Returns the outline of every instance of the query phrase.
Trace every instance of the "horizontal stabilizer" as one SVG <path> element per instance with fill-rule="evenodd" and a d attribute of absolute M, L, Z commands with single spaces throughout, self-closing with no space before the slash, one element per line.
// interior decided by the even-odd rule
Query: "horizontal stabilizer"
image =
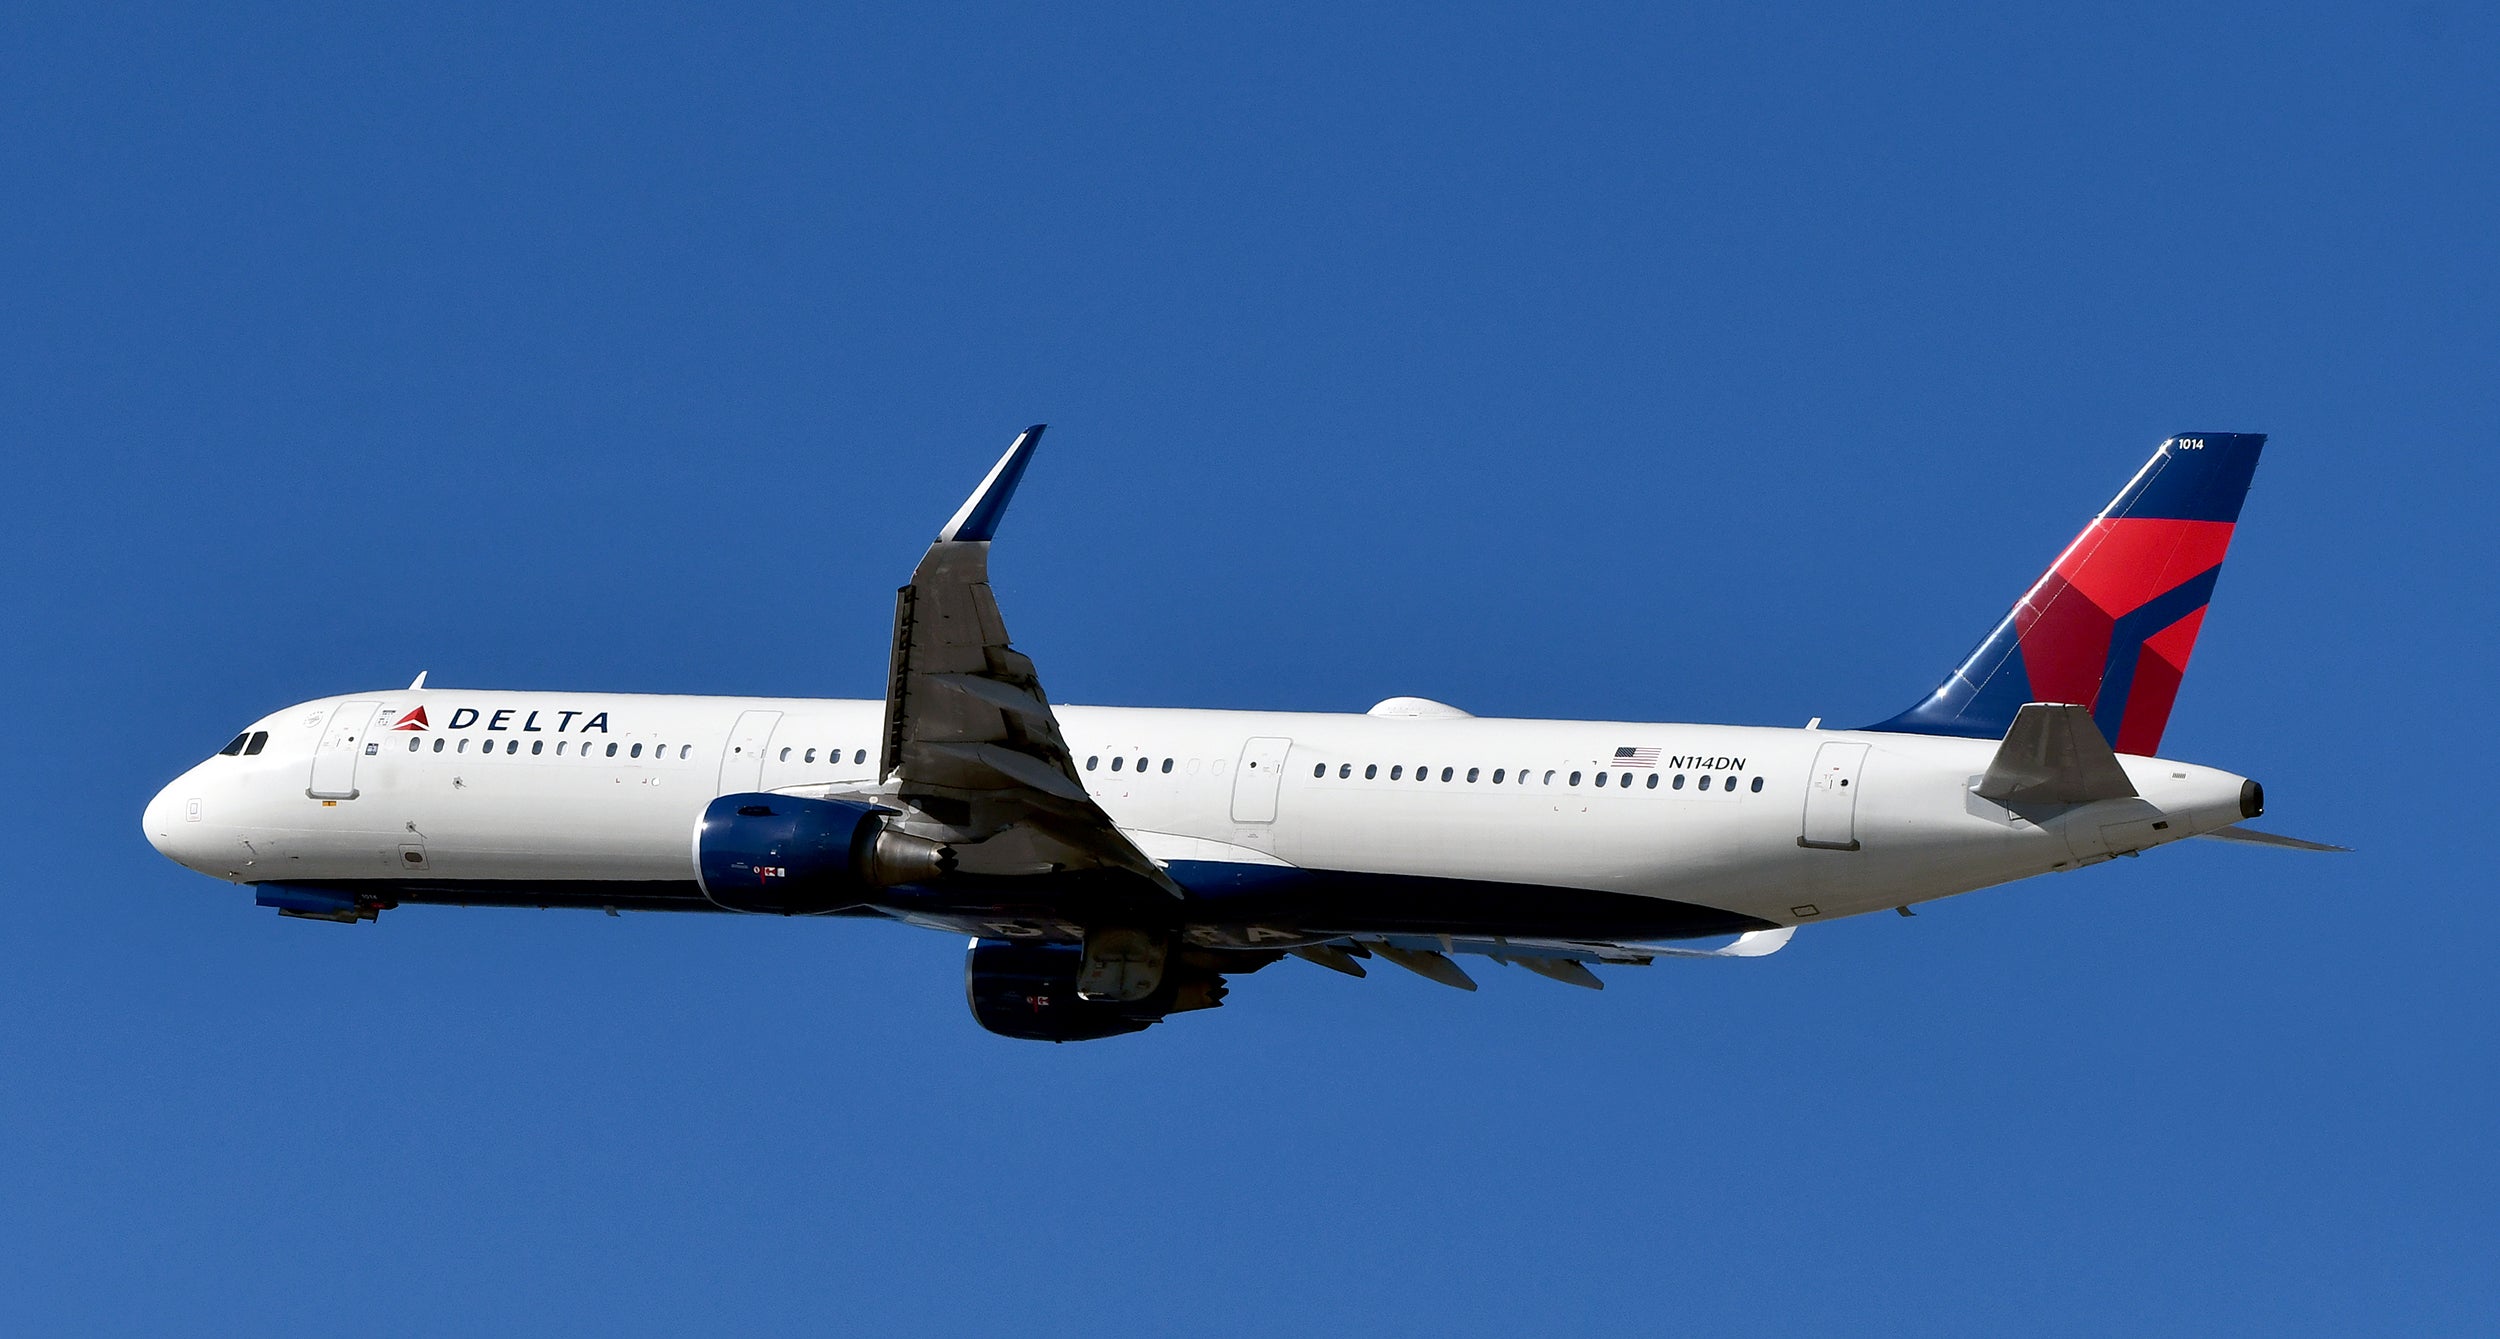
<path fill-rule="evenodd" d="M 2072 704 L 2034 703 L 2023 705 L 1975 791 L 1982 797 L 2002 803 L 2081 804 L 2139 794 L 2086 707 Z"/>
<path fill-rule="evenodd" d="M 2212 839 L 2314 852 L 2350 852 L 2352 848 L 2322 843 L 2254 830 L 2235 825 L 2199 835 Z"/>

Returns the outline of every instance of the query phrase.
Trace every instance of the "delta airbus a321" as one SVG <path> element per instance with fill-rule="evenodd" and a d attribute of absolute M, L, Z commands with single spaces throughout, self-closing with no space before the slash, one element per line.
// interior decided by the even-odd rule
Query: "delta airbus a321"
<path fill-rule="evenodd" d="M 353 923 L 410 903 L 887 918 L 969 937 L 967 995 L 979 1025 L 1010 1037 L 1065 1041 L 1122 1035 L 1223 1001 L 1226 978 L 1294 956 L 1356 977 L 1380 959 L 1465 990 L 1475 984 L 1451 955 L 1474 955 L 1594 989 L 1593 965 L 1772 954 L 1803 924 L 1898 908 L 2199 837 L 2331 851 L 2238 826 L 2263 810 L 2256 782 L 2157 752 L 2265 438 L 2215 432 L 2171 437 L 1935 691 L 1890 721 L 1850 730 L 1482 718 L 1422 697 L 1394 697 L 1359 715 L 1053 706 L 1030 660 L 1012 648 L 988 576 L 993 535 L 1043 432 L 1022 433 L 942 530 L 899 594 L 883 701 L 427 689 L 356 693 L 278 710 L 167 786 L 145 809 L 145 836 L 181 865 L 255 890 L 257 903 L 289 916 Z"/>

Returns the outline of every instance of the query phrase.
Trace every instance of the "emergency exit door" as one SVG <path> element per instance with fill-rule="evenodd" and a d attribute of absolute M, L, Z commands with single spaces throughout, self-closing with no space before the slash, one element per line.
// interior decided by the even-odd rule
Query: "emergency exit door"
<path fill-rule="evenodd" d="M 1291 741 L 1286 738 L 1255 738 L 1247 741 L 1238 761 L 1231 810 L 1233 821 L 1247 823 L 1269 823 L 1276 818 L 1279 787 Z"/>
<path fill-rule="evenodd" d="M 724 747 L 716 795 L 760 790 L 766 747 L 782 713 L 768 710 L 749 710 L 741 713 Z"/>

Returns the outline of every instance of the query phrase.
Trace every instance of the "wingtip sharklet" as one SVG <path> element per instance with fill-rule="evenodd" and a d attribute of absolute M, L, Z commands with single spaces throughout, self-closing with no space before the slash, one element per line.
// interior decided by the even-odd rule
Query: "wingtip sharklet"
<path fill-rule="evenodd" d="M 1035 423 L 1019 434 L 993 468 L 938 535 L 938 542 L 990 542 L 1047 425 Z"/>

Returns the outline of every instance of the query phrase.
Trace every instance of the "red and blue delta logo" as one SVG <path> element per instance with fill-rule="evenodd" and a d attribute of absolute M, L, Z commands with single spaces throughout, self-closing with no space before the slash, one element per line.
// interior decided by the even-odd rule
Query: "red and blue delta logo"
<path fill-rule="evenodd" d="M 409 731 L 422 732 L 430 729 L 425 707 L 418 706 L 405 713 L 389 728 L 393 731 Z"/>

